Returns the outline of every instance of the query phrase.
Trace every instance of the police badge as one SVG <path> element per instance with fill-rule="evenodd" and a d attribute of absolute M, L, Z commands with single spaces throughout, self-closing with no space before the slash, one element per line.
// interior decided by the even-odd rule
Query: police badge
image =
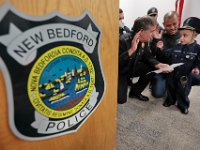
<path fill-rule="evenodd" d="M 20 138 L 26 140 L 37 140 L 46 139 L 77 131 L 78 129 L 94 111 L 99 104 L 103 96 L 105 88 L 105 82 L 101 66 L 99 51 L 99 43 L 101 35 L 100 30 L 86 10 L 80 17 L 67 17 L 63 16 L 57 12 L 41 17 L 34 17 L 23 14 L 7 4 L 1 9 L 0 28 L 0 67 L 3 73 L 6 84 L 8 98 L 9 116 L 9 121 L 10 127 L 15 135 Z"/>

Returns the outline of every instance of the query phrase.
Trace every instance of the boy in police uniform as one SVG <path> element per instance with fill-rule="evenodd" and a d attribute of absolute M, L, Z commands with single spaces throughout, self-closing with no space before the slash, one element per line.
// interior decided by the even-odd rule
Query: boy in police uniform
<path fill-rule="evenodd" d="M 195 39 L 200 32 L 200 19 L 195 17 L 190 17 L 184 21 L 183 25 L 180 29 L 179 27 L 180 35 L 180 43 L 171 49 L 170 49 L 163 51 L 164 55 L 168 58 L 170 59 L 170 63 L 172 64 L 177 63 L 182 63 L 184 64 L 174 69 L 174 71 L 169 75 L 167 85 L 167 97 L 163 105 L 163 106 L 168 107 L 171 105 L 175 104 L 177 101 L 177 106 L 183 114 L 188 114 L 188 110 L 190 103 L 188 96 L 190 92 L 191 88 L 191 72 L 198 74 L 200 73 L 199 68 L 200 70 L 200 45 L 196 43 Z"/>

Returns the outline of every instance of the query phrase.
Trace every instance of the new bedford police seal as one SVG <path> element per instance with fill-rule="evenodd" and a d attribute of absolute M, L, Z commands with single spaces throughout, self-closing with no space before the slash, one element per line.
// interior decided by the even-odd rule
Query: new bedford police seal
<path fill-rule="evenodd" d="M 46 139 L 77 131 L 99 104 L 103 96 L 105 88 L 104 78 L 101 67 L 99 52 L 99 43 L 101 35 L 100 30 L 86 10 L 80 17 L 70 18 L 63 16 L 57 12 L 41 17 L 30 17 L 18 11 L 7 4 L 1 10 L 2 15 L 0 25 L 1 29 L 0 34 L 0 66 L 5 79 L 9 104 L 9 124 L 14 134 L 18 137 L 25 140 L 37 140 Z"/>

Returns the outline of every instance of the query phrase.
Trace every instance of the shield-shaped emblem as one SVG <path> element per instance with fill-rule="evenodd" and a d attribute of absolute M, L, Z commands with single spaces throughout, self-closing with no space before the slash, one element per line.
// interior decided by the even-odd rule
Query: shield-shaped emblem
<path fill-rule="evenodd" d="M 9 106 L 9 123 L 12 130 L 17 137 L 27 140 L 40 140 L 54 137 L 77 131 L 79 127 L 83 124 L 96 108 L 99 104 L 103 96 L 105 88 L 105 82 L 102 71 L 99 53 L 99 45 L 101 34 L 100 30 L 90 15 L 86 10 L 80 17 L 67 17 L 62 15 L 57 12 L 54 12 L 46 16 L 38 17 L 29 16 L 20 12 L 9 5 L 5 5 L 1 10 L 0 27 L 0 67 L 3 73 L 6 84 Z"/>

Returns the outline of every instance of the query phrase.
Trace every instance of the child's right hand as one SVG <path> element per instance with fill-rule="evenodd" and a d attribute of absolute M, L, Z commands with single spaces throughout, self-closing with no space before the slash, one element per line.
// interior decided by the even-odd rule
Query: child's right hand
<path fill-rule="evenodd" d="M 198 68 L 194 68 L 193 70 L 192 68 L 192 74 L 199 75 L 200 74 L 200 70 Z"/>
<path fill-rule="evenodd" d="M 156 43 L 156 47 L 162 49 L 164 45 L 163 41 L 159 41 Z"/>

